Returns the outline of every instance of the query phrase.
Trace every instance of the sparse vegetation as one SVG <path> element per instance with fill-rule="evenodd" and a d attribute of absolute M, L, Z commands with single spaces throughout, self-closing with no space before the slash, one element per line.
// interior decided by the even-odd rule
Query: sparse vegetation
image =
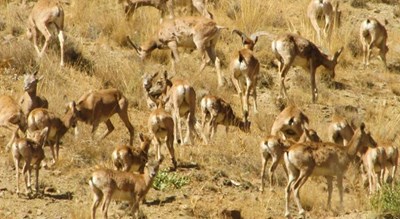
<path fill-rule="evenodd" d="M 180 174 L 173 172 L 168 171 L 170 170 L 165 169 L 160 171 L 159 171 L 153 183 L 153 188 L 157 190 L 163 191 L 169 189 L 180 189 L 184 186 L 190 183 L 189 177 L 185 176 L 181 176 Z"/>
<path fill-rule="evenodd" d="M 370 201 L 372 206 L 374 210 L 382 214 L 391 218 L 396 218 L 400 217 L 400 184 L 396 184 L 393 189 L 389 186 L 385 185 L 381 190 L 381 191 L 376 193 L 371 197 Z"/>
<path fill-rule="evenodd" d="M 351 6 L 355 8 L 366 8 L 367 6 L 367 0 L 352 0 L 351 2 Z"/>

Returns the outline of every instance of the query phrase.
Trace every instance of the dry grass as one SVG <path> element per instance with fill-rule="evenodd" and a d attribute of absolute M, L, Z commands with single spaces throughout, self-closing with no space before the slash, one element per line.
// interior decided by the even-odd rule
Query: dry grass
<path fill-rule="evenodd" d="M 115 1 L 98 0 L 94 1 L 71 1 L 71 5 L 64 5 L 66 20 L 66 67 L 59 68 L 59 50 L 56 40 L 43 59 L 37 60 L 32 44 L 25 38 L 25 23 L 33 2 L 29 1 L 27 7 L 22 7 L 15 1 L 0 2 L 0 92 L 18 98 L 22 92 L 22 74 L 35 68 L 45 77 L 39 86 L 38 93 L 49 100 L 50 110 L 61 116 L 64 112 L 65 104 L 72 100 L 77 100 L 86 90 L 115 87 L 123 91 L 130 103 L 129 113 L 136 132 L 147 132 L 147 119 L 149 112 L 143 98 L 141 80 L 142 74 L 171 69 L 169 51 L 155 51 L 145 63 L 141 63 L 130 47 L 125 42 L 126 35 L 139 44 L 154 36 L 159 26 L 159 12 L 152 8 L 139 8 L 129 22 L 125 22 L 121 6 Z M 309 72 L 293 67 L 287 77 L 288 93 L 291 98 L 310 118 L 310 126 L 315 129 L 323 139 L 327 139 L 327 127 L 331 117 L 335 111 L 358 125 L 363 121 L 378 140 L 399 143 L 398 132 L 400 101 L 399 46 L 399 25 L 396 19 L 386 15 L 390 13 L 398 14 L 399 5 L 392 1 L 372 1 L 354 0 L 341 3 L 343 14 L 341 27 L 334 31 L 330 48 L 326 42 L 320 47 L 329 54 L 343 46 L 345 49 L 339 60 L 335 78 L 328 77 L 322 69 L 317 72 L 318 104 L 312 104 Z M 164 191 L 151 190 L 148 196 L 149 204 L 140 206 L 144 214 L 149 218 L 215 218 L 220 216 L 223 209 L 240 210 L 243 218 L 278 218 L 283 216 L 285 175 L 280 166 L 277 172 L 278 183 L 274 193 L 267 192 L 260 194 L 257 190 L 260 183 L 260 166 L 259 141 L 269 133 L 275 117 L 285 103 L 277 100 L 279 89 L 279 76 L 273 62 L 274 56 L 270 50 L 272 38 L 260 37 L 255 52 L 262 65 L 258 92 L 259 98 L 259 115 L 250 112 L 251 133 L 247 135 L 232 127 L 227 134 L 221 126 L 212 143 L 206 145 L 199 141 L 192 146 L 175 147 L 178 162 L 182 164 L 197 164 L 198 168 L 180 168 L 176 174 L 190 178 L 190 184 L 179 189 L 171 188 Z M 0 151 L 5 165 L 0 165 L 0 200 L 0 218 L 23 218 L 41 209 L 43 215 L 50 219 L 59 216 L 67 218 L 89 218 L 91 196 L 87 183 L 90 173 L 96 165 L 110 167 L 110 153 L 116 144 L 128 142 L 128 132 L 118 118 L 112 118 L 116 130 L 103 141 L 98 141 L 98 136 L 106 129 L 102 124 L 95 135 L 95 141 L 91 140 L 90 126 L 79 124 L 80 133 L 78 141 L 74 139 L 70 130 L 63 139 L 59 162 L 53 167 L 41 169 L 41 184 L 46 187 L 54 187 L 59 193 L 28 201 L 14 195 L 14 174 L 13 165 L 8 153 Z M 228 65 L 232 53 L 242 47 L 239 38 L 230 32 L 234 27 L 248 33 L 257 31 L 267 31 L 274 34 L 297 32 L 308 39 L 315 39 L 315 33 L 305 16 L 308 0 L 257 1 L 249 0 L 222 0 L 213 2 L 210 9 L 219 25 L 228 27 L 229 31 L 223 31 L 216 50 L 222 62 L 224 75 L 229 81 L 230 75 Z M 351 167 L 346 177 L 345 210 L 339 210 L 337 191 L 334 189 L 333 210 L 327 211 L 325 207 L 327 198 L 325 180 L 317 179 L 308 181 L 302 192 L 302 201 L 311 218 L 323 218 L 340 216 L 356 211 L 364 217 L 368 215 L 367 211 L 371 210 L 365 188 L 361 184 L 357 167 Z M 199 99 L 205 93 L 216 94 L 231 103 L 235 112 L 240 115 L 240 101 L 233 87 L 217 88 L 215 68 L 209 66 L 200 74 L 198 70 L 201 61 L 197 51 L 182 51 L 175 78 L 189 79 L 195 88 Z M 374 16 L 381 20 L 388 19 L 389 47 L 388 59 L 389 71 L 384 73 L 381 62 L 373 57 L 368 68 L 362 66 L 360 45 L 358 41 L 359 22 L 370 16 Z M 119 206 L 113 204 L 110 208 L 111 217 L 127 218 L 124 210 L 116 210 Z M 2 129 L 0 142 L 5 144 L 11 132 Z M 170 159 L 165 159 L 163 169 L 171 165 Z M 70 193 L 73 200 L 62 199 Z M 154 158 L 153 146 L 149 151 Z M 51 156 L 46 148 L 46 156 Z M 168 154 L 164 146 L 163 153 Z"/>

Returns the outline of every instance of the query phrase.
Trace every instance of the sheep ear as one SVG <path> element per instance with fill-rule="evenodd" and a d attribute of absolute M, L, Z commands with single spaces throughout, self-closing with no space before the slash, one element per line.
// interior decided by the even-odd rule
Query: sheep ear
<path fill-rule="evenodd" d="M 43 128 L 40 134 L 42 135 L 40 136 L 43 136 L 47 134 L 48 132 L 48 127 L 44 127 L 46 128 Z"/>
<path fill-rule="evenodd" d="M 170 99 L 170 95 L 167 95 L 162 101 L 165 103 L 167 103 Z"/>
<path fill-rule="evenodd" d="M 360 126 L 360 128 L 363 132 L 365 128 L 365 123 L 363 121 Z"/>
<path fill-rule="evenodd" d="M 159 73 L 158 71 L 154 73 L 153 74 L 151 77 L 151 78 L 155 78 Z"/>
<path fill-rule="evenodd" d="M 162 154 L 159 160 L 158 159 L 158 164 L 161 164 L 163 162 L 164 158 L 164 156 Z"/>
<path fill-rule="evenodd" d="M 340 56 L 343 51 L 344 47 L 341 47 L 334 55 L 334 60 L 337 60 L 339 56 Z"/>
<path fill-rule="evenodd" d="M 73 111 L 71 112 L 76 112 L 77 111 L 76 106 L 76 105 L 75 101 L 71 101 L 68 105 L 68 109 L 69 108 Z"/>
<path fill-rule="evenodd" d="M 255 44 L 258 42 L 258 37 L 255 37 L 253 41 L 254 41 L 254 45 Z"/>
<path fill-rule="evenodd" d="M 163 75 L 166 80 L 168 77 L 168 72 L 166 71 L 164 71 Z"/>

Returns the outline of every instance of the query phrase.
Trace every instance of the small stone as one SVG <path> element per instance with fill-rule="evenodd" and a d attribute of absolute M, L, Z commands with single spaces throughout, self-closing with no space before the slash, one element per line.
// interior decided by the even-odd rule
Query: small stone
<path fill-rule="evenodd" d="M 55 193 L 56 191 L 56 189 L 52 187 L 45 187 L 44 192 L 47 193 Z"/>
<path fill-rule="evenodd" d="M 37 216 L 39 216 L 43 214 L 43 210 L 42 212 L 39 208 L 37 211 Z"/>
<path fill-rule="evenodd" d="M 179 209 L 184 210 L 190 209 L 189 208 L 189 206 L 184 204 L 182 205 L 181 206 L 180 204 Z"/>

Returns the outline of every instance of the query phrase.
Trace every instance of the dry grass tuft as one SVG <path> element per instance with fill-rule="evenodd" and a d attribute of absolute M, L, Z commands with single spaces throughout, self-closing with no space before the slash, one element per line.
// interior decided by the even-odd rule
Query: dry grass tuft
<path fill-rule="evenodd" d="M 358 31 L 354 30 L 355 31 L 352 31 L 350 39 L 347 43 L 346 46 L 347 51 L 348 49 L 348 53 L 350 53 L 352 58 L 354 58 L 361 57 L 362 53 L 362 47 L 361 43 L 359 39 L 359 35 Z"/>
<path fill-rule="evenodd" d="M 394 7 L 393 12 L 394 16 L 398 18 L 399 16 L 400 18 L 400 4 L 398 4 L 398 5 Z"/>
<path fill-rule="evenodd" d="M 23 40 L 25 41 L 14 41 L 2 46 L 2 48 L 0 51 L 0 58 L 1 62 L 4 67 L 2 68 L 7 68 L 10 74 L 14 74 L 21 75 L 26 72 L 37 66 L 36 58 L 36 54 L 30 42 Z M 31 50 L 27 50 L 24 48 L 31 48 Z"/>
<path fill-rule="evenodd" d="M 355 8 L 366 8 L 367 6 L 366 2 L 367 4 L 367 1 L 365 0 L 352 0 L 351 2 L 351 6 Z"/>

